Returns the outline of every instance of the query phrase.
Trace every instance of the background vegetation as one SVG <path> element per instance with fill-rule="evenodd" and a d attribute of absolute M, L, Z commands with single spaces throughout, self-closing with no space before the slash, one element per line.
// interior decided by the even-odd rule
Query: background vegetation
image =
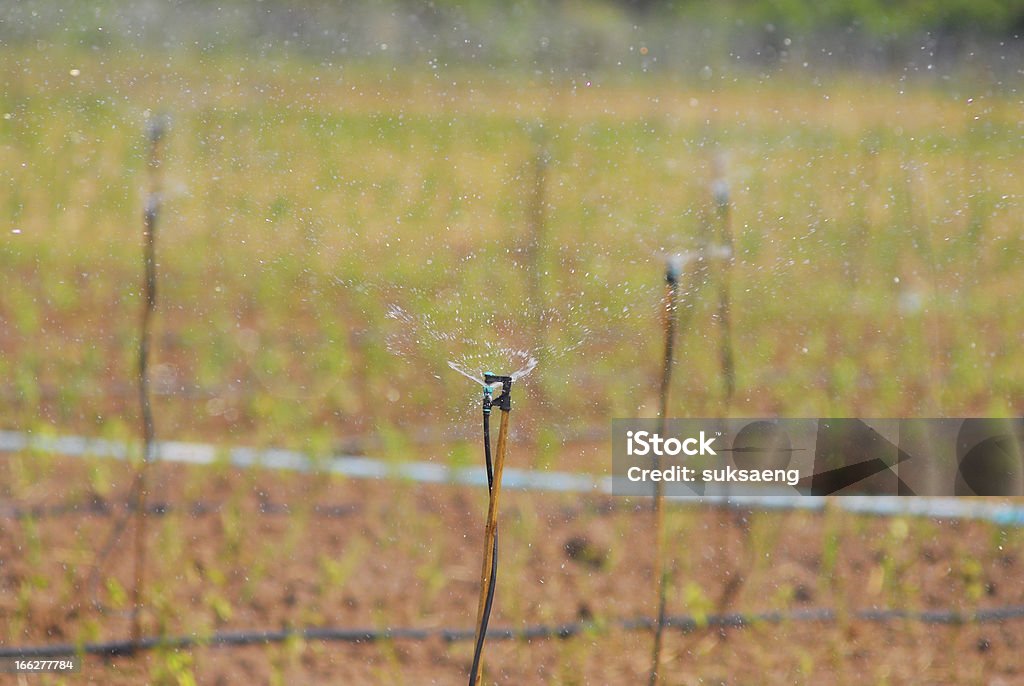
<path fill-rule="evenodd" d="M 711 291 L 687 290 L 671 412 L 680 416 L 857 416 L 1016 415 L 1024 404 L 1024 303 L 1019 296 L 1024 245 L 1019 26 L 1021 3 L 861 3 L 855 16 L 841 3 L 625 4 L 285 4 L 267 3 L 6 3 L 0 15 L 0 429 L 138 439 L 135 355 L 138 334 L 147 118 L 169 114 L 158 243 L 159 295 L 151 358 L 158 438 L 303 448 L 316 455 L 360 451 L 391 459 L 478 464 L 478 392 L 447 363 L 502 372 L 539 359 L 517 393 L 511 466 L 607 472 L 609 418 L 653 414 L 660 357 L 663 256 L 700 243 L 715 179 L 729 183 L 736 246 L 731 296 L 738 391 L 727 403 L 718 366 L 718 321 Z M 484 497 L 478 491 L 231 470 L 226 464 L 200 469 L 156 468 L 155 491 L 173 506 L 159 517 L 145 621 L 153 633 L 332 624 L 377 627 L 470 623 Z M 741 609 L 884 606 L 911 609 L 1020 604 L 1019 533 L 1000 525 L 763 512 L 735 520 L 714 510 L 672 512 L 671 611 L 712 613 L 723 580 L 738 570 L 751 575 Z M 647 509 L 589 497 L 511 494 L 496 625 L 595 618 L 594 633 L 579 641 L 507 644 L 492 654 L 509 683 L 530 683 L 543 668 L 562 682 L 634 680 L 646 671 L 647 636 L 610 634 L 604 621 L 652 611 L 641 593 L 652 577 Z M 87 583 L 112 520 L 82 514 L 128 508 L 129 466 L 99 459 L 71 462 L 26 451 L 1 462 L 0 635 L 31 643 L 124 637 L 131 572 L 125 555 L 113 554 L 96 591 Z M 890 628 L 876 635 L 845 615 L 839 626 L 759 630 L 745 643 L 676 636 L 671 649 L 679 680 L 749 673 L 751 679 L 834 681 L 846 673 L 891 682 L 979 680 L 997 671 L 1012 680 L 1023 671 L 1015 627 Z M 452 680 L 466 671 L 467 647 L 381 645 L 340 653 L 295 642 L 237 660 L 172 650 L 92 668 L 102 677 L 184 684 L 215 672 L 228 682 L 270 674 L 279 684 L 347 675 L 352 683 Z M 35 505 L 75 513 L 66 520 L 36 515 Z"/>

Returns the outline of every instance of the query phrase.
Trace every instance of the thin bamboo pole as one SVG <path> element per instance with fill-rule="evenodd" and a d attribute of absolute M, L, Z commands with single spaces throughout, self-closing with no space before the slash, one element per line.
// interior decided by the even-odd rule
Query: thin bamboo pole
<path fill-rule="evenodd" d="M 504 462 L 507 450 L 507 442 L 510 411 L 500 411 L 501 416 L 493 469 L 493 482 L 490 491 L 481 576 L 481 590 L 478 607 L 476 640 L 479 644 L 482 639 L 484 613 L 488 595 L 490 594 L 494 555 L 496 545 L 498 525 L 498 508 Z M 472 683 L 476 685 L 482 682 L 483 663 L 480 659 Z"/>
<path fill-rule="evenodd" d="M 655 570 L 657 597 L 656 602 L 657 609 L 649 684 L 654 686 L 658 684 L 666 612 L 667 582 L 667 572 L 665 564 L 664 539 L 664 490 L 662 481 L 656 481 L 654 498 L 655 530 Z M 668 407 L 672 368 L 674 363 L 674 342 L 677 323 L 677 311 L 679 264 L 670 259 L 666 272 L 666 286 L 662 321 L 665 338 L 664 352 L 659 401 L 660 430 L 662 435 L 667 435 Z M 660 458 L 655 455 L 655 469 L 660 468 Z"/>
<path fill-rule="evenodd" d="M 722 252 L 721 259 L 722 264 L 718 272 L 718 311 L 721 330 L 720 337 L 720 357 L 722 374 L 725 386 L 724 393 L 725 410 L 729 410 L 735 391 L 735 367 L 733 350 L 730 295 L 734 245 L 731 212 L 731 203 L 728 183 L 724 177 L 724 161 L 717 161 L 716 166 L 720 167 L 720 177 L 714 181 L 712 188 L 718 219 L 718 238 Z"/>
<path fill-rule="evenodd" d="M 156 245 L 156 232 L 161 201 L 159 172 L 161 163 L 162 140 L 166 131 L 166 122 L 158 117 L 149 123 L 147 132 L 150 145 L 148 162 L 149 178 L 149 190 L 144 211 L 144 300 L 141 318 L 138 364 L 139 395 L 143 441 L 143 461 L 137 471 L 134 486 L 135 535 L 133 548 L 134 578 L 132 597 L 131 633 L 133 644 L 138 645 L 143 635 L 141 616 L 145 591 L 147 501 L 148 494 L 149 466 L 154 457 L 155 430 L 150 397 L 149 373 L 150 329 L 157 302 Z"/>

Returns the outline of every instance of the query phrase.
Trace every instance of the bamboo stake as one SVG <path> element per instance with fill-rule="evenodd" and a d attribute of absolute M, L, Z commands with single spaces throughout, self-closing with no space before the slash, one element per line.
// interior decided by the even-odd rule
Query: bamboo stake
<path fill-rule="evenodd" d="M 722 265 L 719 271 L 718 286 L 718 311 L 721 329 L 720 348 L 720 358 L 725 390 L 725 404 L 727 412 L 735 392 L 735 374 L 732 337 L 730 295 L 734 245 L 731 221 L 731 203 L 728 183 L 724 176 L 724 159 L 718 157 L 715 164 L 719 175 L 712 185 L 712 192 L 718 217 L 718 239 L 720 240 Z"/>
<path fill-rule="evenodd" d="M 649 678 L 649 686 L 656 686 L 659 680 L 659 675 L 666 611 L 667 583 L 667 573 L 664 560 L 664 489 L 662 481 L 656 481 L 654 501 L 655 525 L 655 571 L 657 595 L 656 603 L 657 607 L 651 670 Z M 660 431 L 663 436 L 667 433 L 668 404 L 672 369 L 674 361 L 674 343 L 677 320 L 678 285 L 680 266 L 678 260 L 670 258 L 666 270 L 666 286 L 663 313 L 663 326 L 665 337 L 665 344 L 659 402 Z M 660 468 L 660 457 L 654 456 L 654 469 Z"/>
<path fill-rule="evenodd" d="M 150 145 L 148 162 L 149 178 L 149 191 L 144 212 L 144 300 L 141 318 L 138 363 L 139 397 L 141 410 L 143 445 L 143 461 L 136 473 L 134 488 L 134 509 L 136 522 L 134 545 L 134 583 L 132 597 L 131 635 L 133 644 L 137 646 L 142 638 L 141 610 L 144 602 L 145 583 L 147 506 L 149 466 L 154 458 L 155 430 L 150 397 L 149 370 L 150 334 L 151 322 L 157 303 L 157 281 L 155 252 L 156 232 L 161 202 L 159 168 L 160 170 L 162 141 L 166 130 L 166 121 L 158 116 L 147 125 L 147 133 Z"/>
<path fill-rule="evenodd" d="M 731 305 L 731 275 L 734 258 L 734 243 L 732 225 L 730 188 L 726 178 L 725 157 L 719 154 L 714 161 L 716 177 L 710 186 L 718 220 L 717 228 L 721 265 L 718 270 L 718 311 L 720 326 L 720 361 L 724 387 L 724 411 L 728 415 L 735 392 L 735 368 L 732 338 Z M 754 551 L 750 528 L 754 511 L 744 508 L 731 512 L 725 506 L 721 509 L 723 529 L 733 524 L 739 529 L 743 547 L 743 559 L 724 586 L 716 605 L 718 611 L 723 612 L 729 607 L 744 585 L 747 573 L 754 563 Z"/>
<path fill-rule="evenodd" d="M 491 582 L 498 527 L 498 507 L 503 469 L 507 448 L 507 441 L 510 411 L 501 411 L 501 416 L 493 472 L 493 482 L 490 492 L 481 576 L 481 592 L 478 606 L 476 639 L 479 644 L 483 637 L 484 628 L 483 623 L 485 608 L 491 589 Z M 480 684 L 482 679 L 483 666 L 482 659 L 478 664 L 472 683 L 474 685 Z"/>

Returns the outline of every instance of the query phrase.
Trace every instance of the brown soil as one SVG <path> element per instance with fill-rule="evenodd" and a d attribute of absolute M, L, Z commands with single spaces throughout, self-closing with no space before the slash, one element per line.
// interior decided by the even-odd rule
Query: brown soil
<path fill-rule="evenodd" d="M 1024 619 L 997 624 L 938 626 L 908 620 L 879 624 L 856 619 L 854 611 L 867 608 L 958 609 L 1024 605 L 1020 532 L 982 523 L 872 518 L 838 513 L 742 513 L 671 505 L 667 520 L 672 572 L 668 612 L 700 616 L 721 610 L 751 612 L 829 607 L 839 611 L 837 622 L 788 622 L 725 630 L 668 631 L 663 684 L 859 683 L 1024 683 Z M 149 558 L 144 619 L 147 633 L 171 635 L 318 626 L 349 628 L 470 628 L 475 619 L 486 494 L 478 489 L 353 480 L 271 471 L 160 464 L 154 467 L 152 503 L 168 507 L 148 518 Z M 492 628 L 593 620 L 594 628 L 575 638 L 488 642 L 485 651 L 486 683 L 645 684 L 652 639 L 648 631 L 620 629 L 615 621 L 654 614 L 652 515 L 649 501 L 508 491 L 503 495 L 500 568 Z M 132 581 L 131 522 L 101 567 L 96 589 L 88 585 L 97 554 L 124 510 L 132 469 L 121 462 L 18 455 L 0 462 L 0 646 L 127 639 Z M 356 644 L 293 641 L 256 647 L 159 650 L 133 657 L 86 658 L 82 671 L 66 683 L 101 684 L 177 683 L 190 671 L 201 684 L 267 683 L 464 684 L 472 657 L 472 644 L 433 639 Z M 0 676 L 0 683 L 59 683 L 55 676 Z M 13 516 L 33 506 L 49 506 L 46 516 Z M 726 587 L 738 589 L 726 604 Z"/>

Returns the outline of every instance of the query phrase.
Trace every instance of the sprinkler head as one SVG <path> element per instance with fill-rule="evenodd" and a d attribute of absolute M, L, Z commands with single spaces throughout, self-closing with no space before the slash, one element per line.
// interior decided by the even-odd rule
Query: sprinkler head
<path fill-rule="evenodd" d="M 165 114 L 157 114 L 149 117 L 146 123 L 146 135 L 150 142 L 155 145 L 160 142 L 166 133 L 170 126 L 170 117 Z"/>
<path fill-rule="evenodd" d="M 708 251 L 711 258 L 726 260 L 731 260 L 733 256 L 732 249 L 727 245 L 712 245 Z"/>
<path fill-rule="evenodd" d="M 716 204 L 720 211 L 727 209 L 730 202 L 730 191 L 728 182 L 722 178 L 717 178 L 712 184 L 711 188 L 713 197 Z"/>
<path fill-rule="evenodd" d="M 144 208 L 144 219 L 147 230 L 151 230 L 156 224 L 161 205 L 161 199 L 158 193 L 151 193 L 147 196 Z"/>
<path fill-rule="evenodd" d="M 675 254 L 669 256 L 666 261 L 666 282 L 671 285 L 675 285 L 678 283 L 681 273 L 683 265 L 683 255 Z"/>
<path fill-rule="evenodd" d="M 484 395 L 483 400 L 485 412 L 489 412 L 492 405 L 497 405 L 500 410 L 507 412 L 511 410 L 511 391 L 513 380 L 511 376 L 502 376 L 496 375 L 490 372 L 484 372 Z"/>

